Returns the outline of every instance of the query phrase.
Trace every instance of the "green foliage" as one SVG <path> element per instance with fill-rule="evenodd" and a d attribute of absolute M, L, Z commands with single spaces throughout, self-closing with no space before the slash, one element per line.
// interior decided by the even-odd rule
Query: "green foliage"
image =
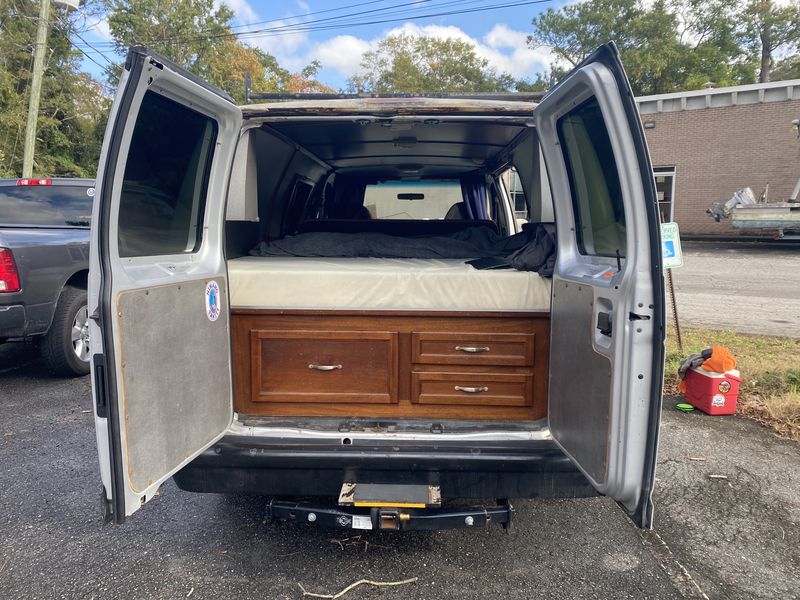
<path fill-rule="evenodd" d="M 49 52 L 46 56 L 34 159 L 34 176 L 62 176 L 94 177 L 109 103 L 99 84 L 80 71 L 79 54 L 72 49 L 69 38 L 69 24 L 63 11 L 55 10 L 53 14 L 48 42 Z M 17 177 L 21 174 L 23 146 L 27 116 L 33 45 L 38 14 L 38 3 L 28 0 L 18 0 L 14 3 L 0 2 L 0 177 Z"/>
<path fill-rule="evenodd" d="M 800 53 L 777 62 L 771 72 L 771 79 L 776 81 L 794 79 L 800 79 Z"/>
<path fill-rule="evenodd" d="M 514 80 L 510 75 L 503 73 L 498 74 L 489 64 L 487 60 L 478 56 L 473 45 L 467 42 L 452 38 L 445 39 L 401 34 L 388 37 L 381 41 L 375 49 L 364 54 L 361 61 L 362 74 L 350 79 L 349 86 L 352 90 L 373 93 L 424 92 L 438 93 L 451 92 L 483 92 L 506 91 L 514 87 Z"/>
<path fill-rule="evenodd" d="M 161 0 L 105 0 L 109 26 L 117 52 L 123 55 L 131 45 L 142 44 L 225 91 L 241 104 L 245 98 L 245 73 L 250 73 L 253 93 L 296 91 L 331 90 L 315 80 L 320 64 L 312 63 L 296 74 L 283 68 L 273 56 L 257 48 L 242 44 L 232 35 L 231 22 L 234 14 L 225 4 L 209 0 L 174 0 L 168 3 Z"/>
<path fill-rule="evenodd" d="M 743 44 L 755 61 L 759 62 L 759 81 L 766 82 L 770 80 L 776 51 L 783 50 L 792 53 L 797 53 L 800 40 L 800 0 L 792 0 L 787 3 L 777 4 L 771 0 L 750 0 L 744 11 L 741 26 L 741 38 Z"/>
<path fill-rule="evenodd" d="M 601 44 L 613 39 L 617 45 L 635 94 L 639 95 L 665 93 L 699 88 L 710 82 L 717 86 L 751 83 L 754 79 L 754 62 L 744 43 L 739 3 L 735 0 L 657 0 L 651 3 L 640 0 L 596 0 L 567 5 L 559 9 L 549 9 L 532 20 L 534 31 L 528 38 L 529 46 L 550 48 L 556 58 L 551 70 L 556 71 L 576 65 Z"/>

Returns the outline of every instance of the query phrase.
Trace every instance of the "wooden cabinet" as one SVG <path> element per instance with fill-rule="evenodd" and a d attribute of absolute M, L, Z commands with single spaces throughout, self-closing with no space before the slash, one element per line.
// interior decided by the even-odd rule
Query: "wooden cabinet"
<path fill-rule="evenodd" d="M 401 418 L 448 419 L 537 419 L 546 416 L 548 364 L 549 313 L 496 313 L 368 311 L 292 311 L 287 310 L 233 310 L 232 326 L 235 408 L 241 414 L 257 416 L 307 416 L 384 419 Z"/>
<path fill-rule="evenodd" d="M 302 331 L 267 329 L 250 330 L 252 398 L 253 402 L 368 403 L 397 403 L 397 333 L 374 331 L 336 331 L 326 330 Z"/>

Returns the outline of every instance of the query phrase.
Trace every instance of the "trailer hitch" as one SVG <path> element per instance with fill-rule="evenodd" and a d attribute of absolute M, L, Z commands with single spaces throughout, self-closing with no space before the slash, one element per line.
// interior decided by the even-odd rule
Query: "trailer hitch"
<path fill-rule="evenodd" d="M 506 530 L 510 529 L 514 508 L 509 502 L 503 501 L 494 506 L 446 507 L 442 508 L 412 509 L 389 507 L 374 507 L 367 509 L 349 508 L 321 502 L 296 502 L 273 499 L 268 502 L 266 509 L 266 522 L 281 521 L 292 521 L 320 527 L 356 530 L 431 530 L 486 527 L 490 522 L 499 524 Z"/>

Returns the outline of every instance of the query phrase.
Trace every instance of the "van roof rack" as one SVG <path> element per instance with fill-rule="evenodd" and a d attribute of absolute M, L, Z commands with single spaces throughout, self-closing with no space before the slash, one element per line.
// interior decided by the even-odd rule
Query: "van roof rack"
<path fill-rule="evenodd" d="M 408 98 L 470 99 L 475 100 L 516 101 L 540 101 L 546 92 L 449 92 L 441 93 L 431 92 L 409 93 L 325 93 L 307 92 L 289 93 L 285 92 L 271 93 L 252 93 L 251 88 L 251 80 L 248 72 L 245 77 L 246 104 L 250 104 L 255 100 L 329 100 L 344 99 L 395 98 L 399 99 Z"/>

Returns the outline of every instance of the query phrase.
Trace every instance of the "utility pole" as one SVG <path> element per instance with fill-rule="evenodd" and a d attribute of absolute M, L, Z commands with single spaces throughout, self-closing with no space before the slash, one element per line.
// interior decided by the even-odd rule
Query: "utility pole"
<path fill-rule="evenodd" d="M 40 8 L 36 42 L 34 50 L 34 57 L 28 113 L 24 149 L 22 177 L 27 178 L 32 177 L 38 115 L 40 102 L 41 88 L 44 66 L 44 56 L 47 50 L 47 39 L 49 27 L 50 5 L 50 0 L 40 0 Z"/>

